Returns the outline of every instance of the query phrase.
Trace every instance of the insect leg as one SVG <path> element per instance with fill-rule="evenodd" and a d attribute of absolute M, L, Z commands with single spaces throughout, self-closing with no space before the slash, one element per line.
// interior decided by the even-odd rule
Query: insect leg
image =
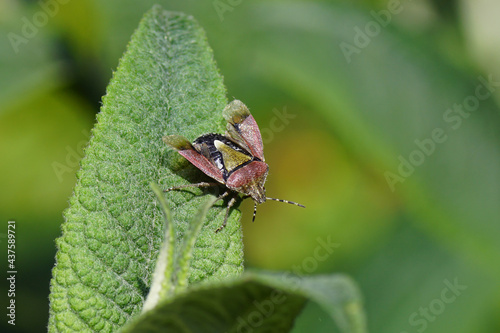
<path fill-rule="evenodd" d="M 226 226 L 228 217 L 229 215 L 229 211 L 236 201 L 237 197 L 237 195 L 236 195 L 232 197 L 228 203 L 223 223 L 219 228 L 215 230 L 216 233 L 223 229 Z M 226 193 L 221 196 L 224 196 L 226 195 L 230 192 L 226 192 Z"/>
<path fill-rule="evenodd" d="M 219 196 L 214 203 L 226 197 L 229 193 L 229 191 L 226 191 L 226 192 Z"/>
<path fill-rule="evenodd" d="M 177 190 L 192 187 L 205 187 L 218 186 L 222 184 L 216 183 L 201 182 L 199 183 L 193 184 L 189 184 L 172 187 L 163 190 L 163 192 L 168 192 L 173 190 Z"/>

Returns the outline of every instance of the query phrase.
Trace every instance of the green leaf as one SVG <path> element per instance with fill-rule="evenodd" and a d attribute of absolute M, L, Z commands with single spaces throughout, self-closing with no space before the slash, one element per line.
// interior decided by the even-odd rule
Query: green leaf
<path fill-rule="evenodd" d="M 165 231 L 164 240 L 158 256 L 152 283 L 148 296 L 144 303 L 143 312 L 147 311 L 155 306 L 159 300 L 168 296 L 174 289 L 174 282 L 173 284 L 175 256 L 174 228 L 172 224 L 172 215 L 164 196 L 163 192 L 158 185 L 151 183 L 151 186 L 159 202 L 165 218 Z"/>
<path fill-rule="evenodd" d="M 218 332 L 287 332 L 291 329 L 295 317 L 301 310 L 307 300 L 317 303 L 337 322 L 342 332 L 360 333 L 366 331 L 359 292 L 350 279 L 341 275 L 305 277 L 263 272 L 246 273 L 239 279 L 194 287 L 187 293 L 181 293 L 174 298 L 162 302 L 153 310 L 143 315 L 125 329 L 124 332 Z"/>
<path fill-rule="evenodd" d="M 176 288 L 177 290 L 186 288 L 188 284 L 188 274 L 191 266 L 191 262 L 195 248 L 195 243 L 198 236 L 203 225 L 203 223 L 209 209 L 217 199 L 216 197 L 212 197 L 205 202 L 194 217 L 189 229 L 185 235 L 179 250 L 179 254 L 176 263 Z"/>
<path fill-rule="evenodd" d="M 221 132 L 223 128 L 222 110 L 227 103 L 224 86 L 203 31 L 191 17 L 182 14 L 165 12 L 157 6 L 145 16 L 131 41 L 109 86 L 88 147 L 82 160 L 70 206 L 64 213 L 63 235 L 57 241 L 58 252 L 51 285 L 49 331 L 112 331 L 121 327 L 129 320 L 140 313 L 150 285 L 164 234 L 162 215 L 149 184 L 154 181 L 162 188 L 189 183 L 204 177 L 202 173 L 164 145 L 161 137 L 170 134 L 181 134 L 191 140 L 206 132 Z M 213 231 L 222 224 L 225 208 L 223 202 L 210 209 L 192 248 L 190 264 L 186 277 L 189 283 L 206 282 L 239 275 L 243 268 L 242 237 L 238 210 L 232 210 L 226 228 L 216 235 Z M 192 217 L 209 194 L 200 190 L 170 192 L 164 194 L 172 213 L 176 244 L 182 243 Z"/>
<path fill-rule="evenodd" d="M 170 297 L 175 294 L 187 288 L 188 282 L 188 274 L 197 237 L 200 233 L 204 221 L 208 211 L 218 199 L 215 196 L 210 198 L 202 205 L 190 224 L 190 228 L 183 238 L 183 241 L 175 252 L 174 235 L 175 231 L 172 222 L 172 218 L 170 210 L 165 200 L 163 192 L 156 184 L 152 183 L 151 186 L 157 197 L 165 217 L 165 236 L 163 244 L 159 253 L 151 288 L 143 308 L 143 312 L 149 311 L 151 308 L 155 307 L 159 300 Z"/>

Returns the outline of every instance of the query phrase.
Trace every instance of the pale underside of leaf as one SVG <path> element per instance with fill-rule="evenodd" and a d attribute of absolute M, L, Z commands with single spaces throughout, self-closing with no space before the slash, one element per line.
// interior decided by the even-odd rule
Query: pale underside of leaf
<path fill-rule="evenodd" d="M 288 332 L 292 328 L 296 316 L 308 300 L 316 303 L 336 321 L 342 333 L 366 333 L 366 324 L 359 292 L 351 280 L 343 275 L 308 277 L 301 277 L 285 274 L 258 272 L 245 273 L 242 278 L 193 288 L 187 293 L 182 293 L 172 299 L 159 303 L 157 307 L 139 318 L 125 329 L 124 332 L 180 332 L 263 332 Z"/>

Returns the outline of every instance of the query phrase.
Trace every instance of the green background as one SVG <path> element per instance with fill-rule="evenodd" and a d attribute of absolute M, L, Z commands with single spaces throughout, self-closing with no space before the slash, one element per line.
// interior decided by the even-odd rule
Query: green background
<path fill-rule="evenodd" d="M 49 281 L 55 253 L 54 239 L 60 235 L 60 224 L 75 182 L 75 174 L 108 81 L 142 15 L 157 2 L 165 9 L 182 11 L 193 15 L 205 30 L 228 90 L 228 99 L 237 98 L 249 106 L 264 135 L 266 160 L 271 167 L 266 188 L 269 196 L 296 201 L 306 205 L 307 209 L 271 202 L 259 206 L 256 222 L 251 224 L 252 202 L 242 204 L 246 267 L 294 271 L 303 274 L 346 272 L 358 282 L 364 295 L 370 332 L 500 332 L 499 256 L 500 252 L 500 122 L 498 90 L 463 115 L 448 113 L 448 109 L 472 100 L 481 81 L 479 77 L 500 81 L 500 29 L 496 20 L 500 5 L 493 0 L 473 1 L 182 1 L 27 1 L 1 0 L 0 5 L 0 201 L 2 281 L 2 308 L 7 306 L 5 275 L 7 220 L 16 220 L 16 327 L 8 326 L 5 314 L 0 324 L 2 331 L 39 332 L 47 330 Z M 318 309 L 310 305 L 297 322 L 294 332 L 333 332 L 331 320 Z M 413 173 L 392 188 L 386 180 L 387 171 L 397 174 L 401 159 L 417 161 Z M 327 241 L 337 244 L 334 251 L 325 258 L 319 247 Z M 429 143 L 436 128 L 444 130 L 446 141 Z M 346 57 L 341 48 L 348 44 L 355 52 Z M 464 290 L 446 291 L 457 280 Z M 427 142 L 427 155 L 414 141 Z M 12 33 L 16 34 L 23 41 L 12 44 Z"/>

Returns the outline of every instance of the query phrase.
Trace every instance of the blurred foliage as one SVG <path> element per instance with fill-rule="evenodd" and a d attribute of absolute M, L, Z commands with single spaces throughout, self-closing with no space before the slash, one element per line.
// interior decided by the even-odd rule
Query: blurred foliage
<path fill-rule="evenodd" d="M 271 168 L 267 186 L 268 195 L 302 202 L 308 209 L 299 210 L 273 202 L 260 206 L 256 222 L 251 224 L 251 203 L 242 204 L 247 266 L 286 270 L 299 269 L 313 254 L 319 239 L 329 237 L 340 246 L 310 273 L 342 271 L 355 277 L 364 294 L 370 332 L 416 332 L 424 326 L 409 322 L 419 310 L 437 304 L 446 282 L 457 280 L 468 287 L 438 315 L 426 320 L 425 332 L 499 332 L 500 299 L 498 258 L 500 253 L 500 182 L 499 93 L 485 100 L 455 130 L 442 118 L 448 109 L 474 95 L 480 77 L 500 78 L 499 4 L 494 0 L 402 1 L 402 12 L 392 16 L 388 25 L 372 36 L 369 43 L 347 61 L 340 47 L 341 42 L 354 44 L 357 27 L 363 30 L 368 22 L 376 22 L 370 11 L 387 10 L 389 1 L 232 1 L 172 1 L 90 0 L 70 1 L 65 4 L 45 0 L 55 5 L 54 13 L 25 43 L 19 44 L 17 54 L 6 36 L 0 40 L 0 150 L 2 154 L 0 218 L 17 220 L 17 262 L 18 266 L 17 325 L 12 327 L 2 320 L 2 331 L 32 332 L 45 331 L 48 315 L 48 286 L 62 214 L 72 190 L 82 141 L 86 141 L 106 85 L 140 17 L 158 1 L 165 9 L 182 11 L 193 15 L 205 30 L 229 92 L 228 97 L 242 99 L 250 108 L 261 128 L 275 129 L 266 145 L 266 158 Z M 428 139 L 435 128 L 442 128 L 447 136 L 414 172 L 392 192 L 386 181 L 386 171 L 397 173 L 399 155 L 406 159 L 418 148 L 414 141 Z M 0 29 L 4 37 L 13 32 L 22 36 L 23 25 L 43 9 L 37 1 L 1 0 L 0 5 Z M 317 307 L 307 306 L 294 331 L 331 332 L 331 323 Z M 274 109 L 297 116 L 286 123 L 277 121 Z M 69 166 L 61 179 L 53 169 L 54 161 Z M 219 3 L 226 4 L 224 13 L 216 9 Z"/>

